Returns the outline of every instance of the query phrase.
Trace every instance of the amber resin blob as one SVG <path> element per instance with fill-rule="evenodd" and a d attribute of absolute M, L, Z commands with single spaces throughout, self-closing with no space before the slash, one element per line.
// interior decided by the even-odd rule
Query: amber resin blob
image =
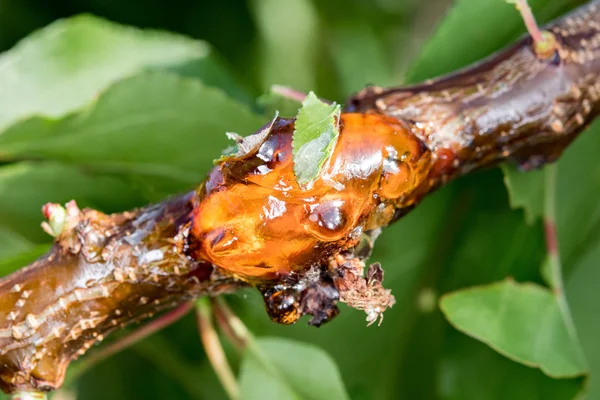
<path fill-rule="evenodd" d="M 195 250 L 196 255 L 247 281 L 263 281 L 273 279 L 323 263 L 332 254 L 356 246 L 363 232 L 388 224 L 393 217 L 397 202 L 401 201 L 418 187 L 426 178 L 431 165 L 431 156 L 428 149 L 398 120 L 386 116 L 363 114 L 341 114 L 340 133 L 332 154 L 315 180 L 305 185 L 299 185 L 293 171 L 292 146 L 293 120 L 279 119 L 275 121 L 263 141 L 247 154 L 226 158 L 214 169 L 198 197 L 199 203 L 193 221 L 192 234 L 198 243 Z"/>

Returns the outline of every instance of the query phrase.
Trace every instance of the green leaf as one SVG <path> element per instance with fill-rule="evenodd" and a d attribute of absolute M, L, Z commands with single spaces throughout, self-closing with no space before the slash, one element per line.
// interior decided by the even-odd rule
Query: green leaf
<path fill-rule="evenodd" d="M 457 0 L 454 4 L 409 70 L 406 77 L 408 82 L 415 82 L 434 77 L 456 70 L 470 63 L 475 62 L 489 55 L 525 33 L 525 27 L 520 15 L 513 5 L 508 4 L 501 0 Z M 573 7 L 584 2 L 584 0 L 566 0 L 549 2 L 545 0 L 528 0 L 538 23 L 544 23 L 562 14 Z"/>
<path fill-rule="evenodd" d="M 323 399 L 348 399 L 339 371 L 330 356 L 320 349 L 314 346 L 295 341 L 277 338 L 262 338 L 256 340 L 256 348 L 250 347 L 246 352 L 242 361 L 240 375 L 240 387 L 243 400 L 260 399 L 277 399 L 281 400 L 294 399 L 318 400 Z"/>
<path fill-rule="evenodd" d="M 228 143 L 223 132 L 230 130 L 241 132 L 252 132 L 263 124 L 264 118 L 253 113 L 246 107 L 228 97 L 220 90 L 206 86 L 194 79 L 184 78 L 166 72 L 151 72 L 137 75 L 119 82 L 112 86 L 85 110 L 60 119 L 32 118 L 9 128 L 0 138 L 0 159 L 29 158 L 51 159 L 85 166 L 90 168 L 114 173 L 154 175 L 175 180 L 187 182 L 190 187 L 200 181 L 211 164 L 213 157 Z"/>
<path fill-rule="evenodd" d="M 507 399 L 516 400 L 546 399 L 559 400 L 573 400 L 582 387 L 582 379 L 552 379 L 545 375 L 541 371 L 513 362 L 494 351 L 484 344 L 476 342 L 459 332 L 449 331 L 444 341 L 444 353 L 439 356 L 439 364 L 440 368 L 438 375 L 439 398 L 445 400 L 503 400 Z"/>
<path fill-rule="evenodd" d="M 599 245 L 600 235 L 600 204 L 597 199 L 600 195 L 600 168 L 597 161 L 597 150 L 600 145 L 600 122 L 597 121 L 581 134 L 565 152 L 557 163 L 558 174 L 556 200 L 557 219 L 556 223 L 561 259 L 565 277 L 567 298 L 586 358 L 589 363 L 591 374 L 589 399 L 600 396 L 600 380 L 596 377 L 600 370 L 600 348 L 597 344 L 597 338 L 600 334 L 600 328 L 593 305 L 600 303 L 600 295 L 593 287 L 597 281 L 597 266 L 600 261 Z M 522 176 L 522 183 L 517 194 L 526 200 L 527 204 L 534 204 L 532 193 L 527 187 L 540 185 L 538 177 L 529 173 Z M 546 261 L 542 266 L 542 274 L 546 281 L 550 281 L 549 265 Z M 514 176 L 508 175 L 507 179 L 512 183 Z"/>
<path fill-rule="evenodd" d="M 307 183 L 316 178 L 324 164 L 331 155 L 339 134 L 338 127 L 340 115 L 340 106 L 334 103 L 329 105 L 318 99 L 311 91 L 303 102 L 296 119 L 292 142 L 293 152 L 294 172 L 299 183 Z"/>
<path fill-rule="evenodd" d="M 579 137 L 566 150 L 557 165 L 558 170 L 556 198 L 556 220 L 561 258 L 567 273 L 577 266 L 578 262 L 586 252 L 592 249 L 600 236 L 600 175 L 600 165 L 598 161 L 598 150 L 600 146 L 600 120 L 597 119 L 588 129 L 581 133 Z"/>
<path fill-rule="evenodd" d="M 444 296 L 440 305 L 447 319 L 459 330 L 487 344 L 495 350 L 516 361 L 532 367 L 537 367 L 551 377 L 573 377 L 587 373 L 586 361 L 581 359 L 579 345 L 571 340 L 556 299 L 549 290 L 535 284 L 518 284 L 511 280 L 506 281 L 484 286 L 461 290 Z"/>
<path fill-rule="evenodd" d="M 455 197 L 442 199 L 451 212 L 437 219 L 438 235 L 425 246 L 428 258 L 419 262 L 423 271 L 418 282 L 412 282 L 414 293 L 422 287 L 435 287 L 436 292 L 442 293 L 468 286 L 485 284 L 503 279 L 508 275 L 520 280 L 537 279 L 538 267 L 545 253 L 541 225 L 528 226 L 520 213 L 508 209 L 500 170 L 491 170 L 463 178 L 443 190 L 453 190 Z M 404 351 L 397 354 L 397 361 L 394 398 L 437 398 L 462 400 L 499 399 L 503 393 L 514 395 L 511 399 L 527 400 L 547 397 L 527 395 L 533 393 L 548 393 L 545 388 L 572 387 L 574 380 L 563 380 L 556 384 L 539 370 L 530 369 L 503 357 L 485 345 L 477 342 L 451 327 L 440 312 L 415 314 L 410 305 L 416 304 L 417 298 L 402 298 L 386 316 L 381 329 L 398 313 L 407 314 L 406 322 L 410 337 L 403 346 Z M 394 253 L 411 252 L 399 244 L 412 248 L 423 246 L 422 242 L 411 236 L 414 227 L 406 233 L 390 237 L 389 251 Z M 407 262 L 383 263 L 386 273 L 385 287 L 387 286 L 388 274 L 408 268 Z M 485 357 L 470 358 L 481 346 L 486 353 Z M 433 195 L 414 211 L 418 212 L 438 195 Z M 508 387 L 503 387 L 510 377 L 521 377 Z M 414 215 L 409 215 L 397 225 L 402 226 Z M 566 400 L 573 398 L 566 395 L 552 398 Z M 408 303 L 405 310 L 397 310 L 398 305 Z M 382 347 L 390 349 L 392 345 L 387 341 Z M 421 214 L 417 221 L 425 221 Z M 386 228 L 381 239 L 389 232 Z M 377 240 L 376 251 L 381 243 Z M 428 379 L 435 376 L 435 382 Z M 393 294 L 399 293 L 394 287 Z"/>
<path fill-rule="evenodd" d="M 600 204 L 600 165 L 598 161 L 598 149 L 600 145 L 600 121 L 596 121 L 569 147 L 558 163 L 557 210 L 557 227 L 560 251 L 564 266 L 568 272 L 565 279 L 566 295 L 581 343 L 590 367 L 590 381 L 588 399 L 600 398 L 600 324 L 597 305 L 600 304 L 600 293 L 598 286 L 600 275 Z"/>
<path fill-rule="evenodd" d="M 598 318 L 598 304 L 600 304 L 600 294 L 598 288 L 598 282 L 600 282 L 600 268 L 598 268 L 600 261 L 600 241 L 598 237 L 577 263 L 576 268 L 566 284 L 567 297 L 580 341 L 590 368 L 589 394 L 587 398 L 591 400 L 599 398 L 600 394 L 600 340 L 600 318 Z"/>
<path fill-rule="evenodd" d="M 112 83 L 148 68 L 182 68 L 187 64 L 200 62 L 210 56 L 210 49 L 205 43 L 167 32 L 145 31 L 112 23 L 89 15 L 82 15 L 68 19 L 59 20 L 29 36 L 0 57 L 0 131 L 15 122 L 35 114 L 58 117 L 84 106 Z"/>
<path fill-rule="evenodd" d="M 507 188 L 509 195 L 510 204 L 512 208 L 523 208 L 525 213 L 525 217 L 528 224 L 532 224 L 539 218 L 543 217 L 544 207 L 544 170 L 539 170 L 526 172 L 520 171 L 513 165 L 505 164 L 501 167 L 504 174 L 504 182 Z"/>

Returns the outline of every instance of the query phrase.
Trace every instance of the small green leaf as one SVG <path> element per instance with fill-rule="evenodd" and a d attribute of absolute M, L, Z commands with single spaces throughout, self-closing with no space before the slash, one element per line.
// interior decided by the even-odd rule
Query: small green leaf
<path fill-rule="evenodd" d="M 497 283 L 461 290 L 444 296 L 440 306 L 449 322 L 459 330 L 485 343 L 502 354 L 516 361 L 532 367 L 538 367 L 548 376 L 560 378 L 578 376 L 587 373 L 587 364 L 581 357 L 580 343 L 571 340 L 557 301 L 549 290 L 534 284 L 520 284 L 510 280 Z"/>
<path fill-rule="evenodd" d="M 502 169 L 504 176 L 504 182 L 509 195 L 510 204 L 512 208 L 523 208 L 525 213 L 525 218 L 528 224 L 532 224 L 539 218 L 543 217 L 544 207 L 544 174 L 543 170 L 524 172 L 520 171 L 513 165 L 503 164 Z"/>
<path fill-rule="evenodd" d="M 330 105 L 320 101 L 314 93 L 310 92 L 303 102 L 296 119 L 292 143 L 293 151 L 294 172 L 299 183 L 307 183 L 316 178 L 325 162 L 331 155 L 339 133 L 338 128 L 340 113 L 340 106 L 334 103 Z"/>
<path fill-rule="evenodd" d="M 240 379 L 240 387 L 243 400 L 277 399 L 282 400 L 327 400 L 332 399 L 339 400 L 348 399 L 340 374 L 334 362 L 330 356 L 317 347 L 288 339 L 272 338 L 262 338 L 256 340 L 256 345 L 249 348 L 246 352 L 241 364 Z"/>

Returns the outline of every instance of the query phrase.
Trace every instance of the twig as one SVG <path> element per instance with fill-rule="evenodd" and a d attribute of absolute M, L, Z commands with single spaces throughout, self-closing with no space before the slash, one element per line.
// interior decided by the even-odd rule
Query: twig
<path fill-rule="evenodd" d="M 214 311 L 217 324 L 222 332 L 235 347 L 238 351 L 242 352 L 247 346 L 246 339 L 238 336 L 232 327 L 230 320 L 230 315 L 226 315 L 224 312 L 223 307 L 220 307 L 218 303 L 223 301 L 218 298 L 212 298 L 213 311 Z M 232 316 L 236 319 L 238 317 Z"/>
<path fill-rule="evenodd" d="M 532 37 L 535 42 L 541 42 L 543 39 L 541 31 L 539 28 L 534 16 L 528 3 L 527 0 L 514 0 L 514 3 L 519 11 L 529 33 Z"/>
<path fill-rule="evenodd" d="M 307 95 L 306 93 L 298 91 L 289 87 L 280 85 L 271 85 L 271 92 L 279 95 L 285 98 L 299 102 L 303 102 Z"/>
<path fill-rule="evenodd" d="M 205 297 L 200 299 L 196 303 L 196 315 L 201 338 L 207 356 L 210 361 L 213 368 L 223 387 L 231 400 L 240 399 L 239 387 L 225 355 L 217 333 L 212 323 L 212 318 L 211 305 L 209 299 Z"/>
<path fill-rule="evenodd" d="M 11 400 L 47 400 L 47 393 L 43 392 L 18 392 L 11 396 Z"/>
<path fill-rule="evenodd" d="M 245 325 L 233 312 L 222 298 L 216 298 L 214 302 L 214 308 L 216 313 L 220 313 L 222 315 L 223 319 L 230 327 L 230 331 L 234 333 L 241 342 L 245 343 L 246 347 L 245 348 L 247 355 L 252 357 L 275 379 L 284 382 L 285 378 L 264 353 L 261 349 L 251 333 Z"/>
<path fill-rule="evenodd" d="M 553 54 L 557 46 L 557 42 L 556 39 L 552 33 L 548 31 L 541 31 L 537 23 L 530 7 L 528 4 L 527 0 L 511 0 L 516 6 L 520 13 L 528 31 L 533 40 L 533 48 L 537 56 L 541 58 L 548 58 Z"/>
<path fill-rule="evenodd" d="M 557 169 L 556 165 L 552 164 L 546 167 L 545 172 L 544 215 L 544 226 L 546 245 L 550 267 L 552 288 L 571 341 L 575 344 L 579 343 L 579 338 L 577 332 L 565 294 L 563 280 L 556 225 L 556 201 L 555 203 Z M 581 347 L 577 344 L 577 355 L 583 364 L 587 364 L 584 356 Z"/>
<path fill-rule="evenodd" d="M 215 312 L 228 327 L 226 330 L 235 335 L 236 340 L 243 344 L 244 348 L 253 337 L 243 322 L 236 316 L 223 299 L 219 297 L 214 299 L 214 304 Z"/>
<path fill-rule="evenodd" d="M 259 191 L 243 182 L 256 172 L 245 164 L 246 159 L 240 156 L 216 165 L 202 191 L 192 191 L 135 211 L 109 215 L 93 210 L 76 210 L 72 223 L 49 230 L 60 234 L 49 252 L 26 268 L 0 280 L 1 313 L 7 318 L 0 318 L 0 387 L 7 392 L 55 389 L 62 385 L 66 368 L 73 358 L 82 356 L 96 341 L 120 327 L 153 314 L 167 304 L 178 305 L 194 297 L 232 292 L 248 284 L 268 293 L 277 285 L 283 285 L 285 299 L 291 299 L 292 313 L 313 314 L 334 308 L 334 299 L 307 311 L 301 307 L 298 286 L 281 278 L 287 275 L 288 263 L 280 261 L 277 246 L 293 244 L 293 255 L 303 262 L 294 269 L 294 280 L 310 283 L 306 287 L 329 290 L 329 254 L 338 255 L 359 249 L 344 236 L 341 240 L 325 239 L 316 224 L 308 237 L 293 208 L 285 208 L 286 232 L 275 226 L 267 226 L 279 235 L 269 235 L 269 241 L 255 240 L 265 238 L 265 226 L 244 223 L 250 218 L 258 220 L 264 209 L 259 202 L 268 192 L 278 196 L 282 188 L 266 186 Z M 350 206 L 353 216 L 379 211 L 379 205 L 394 204 L 397 209 L 363 218 L 342 227 L 352 233 L 376 216 L 377 230 L 409 213 L 424 197 L 454 179 L 508 159 L 517 160 L 523 170 L 556 160 L 564 148 L 596 117 L 600 99 L 579 94 L 591 92 L 589 74 L 598 74 L 598 44 L 594 41 L 564 41 L 566 36 L 599 34 L 597 24 L 600 14 L 596 1 L 576 13 L 557 21 L 551 27 L 561 48 L 561 69 L 539 57 L 528 63 L 513 62 L 532 51 L 530 39 L 522 40 L 508 51 L 498 53 L 489 62 L 413 87 L 386 88 L 370 87 L 351 97 L 342 115 L 348 146 L 339 146 L 329 164 L 335 175 L 353 180 L 336 194 L 337 199 L 357 198 L 374 199 Z M 263 155 L 276 163 L 255 158 L 274 175 L 294 181 L 292 141 L 287 140 L 294 130 L 294 119 L 279 118 L 260 140 L 275 144 Z M 390 179 L 383 179 L 379 168 L 372 168 L 371 159 L 383 160 L 380 151 L 391 144 L 414 153 L 406 160 L 414 176 L 407 187 L 391 168 Z M 243 243 L 261 243 L 265 246 L 247 253 L 245 245 L 234 245 L 235 251 L 221 251 L 230 245 L 222 228 L 234 220 L 241 225 L 230 231 L 249 239 Z M 239 215 L 228 209 L 228 196 L 243 198 L 241 192 L 256 200 Z M 522 118 L 514 119 L 514 98 L 522 109 L 543 107 L 523 124 Z M 257 347 L 235 318 L 227 319 L 235 335 L 248 338 L 248 351 Z M 309 192 L 299 186 L 285 201 L 294 206 L 305 200 Z M 87 276 L 90 268 L 107 273 L 80 286 L 81 276 Z M 554 107 L 568 95 L 570 112 L 555 113 Z M 271 259 L 277 260 L 271 269 L 243 269 L 241 265 L 271 265 Z M 516 66 L 511 79 L 504 78 L 506 65 Z M 298 244 L 289 239 L 293 234 L 311 239 Z M 205 210 L 218 210 L 220 220 L 205 214 Z M 323 193 L 330 193 L 331 181 L 323 180 Z M 436 110 L 452 110 L 443 119 Z M 561 272 L 557 254 L 553 272 Z M 275 306 L 267 310 L 279 321 Z M 36 368 L 29 358 L 33 353 L 38 358 Z M 478 102 L 464 93 L 478 93 Z M 545 104 L 540 104 L 539 93 L 545 93 Z M 390 199 L 381 202 L 383 190 Z M 353 184 L 372 181 L 373 185 Z M 218 179 L 229 175 L 236 179 Z M 586 57 L 572 56 L 585 52 Z M 316 265 L 322 268 L 314 274 Z M 558 291 L 563 296 L 562 283 Z"/>

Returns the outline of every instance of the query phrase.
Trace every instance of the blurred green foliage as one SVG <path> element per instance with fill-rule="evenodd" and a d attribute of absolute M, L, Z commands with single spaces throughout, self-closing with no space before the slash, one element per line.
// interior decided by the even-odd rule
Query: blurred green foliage
<path fill-rule="evenodd" d="M 122 2 L 112 0 L 0 0 L 0 50 L 13 49 L 0 56 L 0 225 L 0 274 L 8 273 L 38 256 L 50 239 L 39 229 L 41 204 L 76 199 L 80 205 L 112 212 L 139 206 L 194 186 L 228 144 L 224 132 L 251 133 L 272 115 L 273 105 L 254 101 L 273 84 L 286 85 L 343 103 L 346 96 L 368 84 L 388 85 L 428 78 L 462 67 L 506 45 L 525 31 L 515 9 L 501 0 L 279 0 L 168 1 Z M 284 358 L 276 366 L 294 387 L 319 393 L 324 390 L 312 372 L 329 381 L 342 380 L 350 399 L 572 399 L 586 387 L 592 400 L 600 397 L 596 374 L 600 374 L 600 323 L 597 316 L 600 251 L 600 164 L 596 163 L 600 142 L 600 127 L 598 122 L 577 140 L 558 164 L 557 219 L 567 295 L 592 378 L 552 379 L 539 370 L 513 362 L 450 326 L 438 308 L 422 307 L 420 299 L 512 277 L 517 281 L 544 284 L 540 268 L 545 259 L 541 215 L 544 186 L 540 173 L 524 175 L 505 169 L 513 204 L 526 210 L 512 210 L 500 170 L 481 172 L 451 184 L 432 196 L 379 238 L 372 259 L 383 263 L 387 284 L 398 299 L 380 327 L 365 327 L 364 314 L 344 307 L 335 321 L 315 330 L 302 322 L 291 327 L 271 324 L 257 295 L 252 289 L 227 297 L 252 333 Z M 225 399 L 225 394 L 204 355 L 192 316 L 187 318 L 93 368 L 63 390 L 79 399 Z M 236 371 L 241 371 L 245 398 L 272 396 L 283 384 L 225 342 L 226 350 Z M 577 0 L 531 1 L 534 12 L 543 23 L 582 3 Z M 161 33 L 120 27 L 88 15 L 55 22 L 84 12 L 118 23 L 173 32 Z M 288 339 L 305 342 L 287 351 Z M 530 302 L 514 311 L 535 312 Z M 333 359 L 316 350 L 316 345 Z"/>

